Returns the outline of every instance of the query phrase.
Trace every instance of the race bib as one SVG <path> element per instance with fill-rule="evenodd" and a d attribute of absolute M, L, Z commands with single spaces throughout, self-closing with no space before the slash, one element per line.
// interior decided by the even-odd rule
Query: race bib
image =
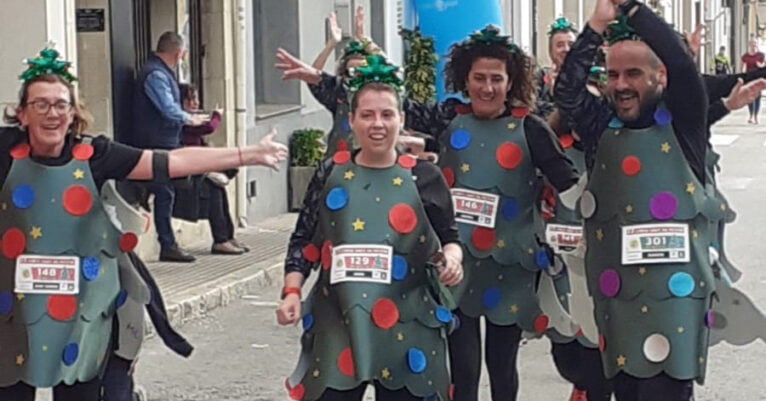
<path fill-rule="evenodd" d="M 499 202 L 499 195 L 475 191 L 460 188 L 456 188 L 451 190 L 456 221 L 478 226 L 490 228 L 494 228 L 495 224 L 495 220 Z"/>
<path fill-rule="evenodd" d="M 335 284 L 343 282 L 362 282 L 384 284 L 391 284 L 391 271 L 393 251 L 391 246 L 381 245 L 353 244 L 355 245 L 341 245 L 332 248 L 332 259 L 330 283 Z"/>
<path fill-rule="evenodd" d="M 15 283 L 15 293 L 61 295 L 72 295 L 79 294 L 80 258 L 75 256 L 20 255 L 16 260 Z"/>
<path fill-rule="evenodd" d="M 638 264 L 683 263 L 690 262 L 689 228 L 687 224 L 666 223 L 622 226 L 622 265 Z"/>
<path fill-rule="evenodd" d="M 574 253 L 582 239 L 583 234 L 583 230 L 582 226 L 573 225 L 551 224 L 546 225 L 546 236 L 547 242 L 557 254 L 570 254 Z"/>

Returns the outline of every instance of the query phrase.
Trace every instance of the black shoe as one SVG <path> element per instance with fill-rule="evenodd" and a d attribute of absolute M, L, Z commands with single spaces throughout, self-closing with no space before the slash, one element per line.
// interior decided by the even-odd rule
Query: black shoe
<path fill-rule="evenodd" d="M 190 254 L 179 248 L 177 244 L 168 247 L 162 248 L 160 253 L 159 260 L 169 262 L 180 262 L 189 263 L 193 262 L 197 259 Z"/>

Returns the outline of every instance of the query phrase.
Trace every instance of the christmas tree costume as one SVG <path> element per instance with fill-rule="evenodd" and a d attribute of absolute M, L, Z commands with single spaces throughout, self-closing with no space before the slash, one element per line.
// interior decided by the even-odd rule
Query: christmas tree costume
<path fill-rule="evenodd" d="M 2 254 L 0 258 L 0 314 L 3 318 L 0 328 L 0 386 L 7 386 L 21 381 L 35 387 L 49 387 L 88 381 L 96 377 L 103 365 L 111 339 L 112 319 L 116 308 L 125 301 L 126 295 L 120 288 L 117 259 L 123 251 L 129 251 L 136 243 L 136 236 L 130 233 L 123 234 L 114 227 L 104 210 L 87 161 L 94 154 L 89 137 L 72 149 L 73 159 L 65 165 L 55 167 L 39 164 L 31 159 L 29 144 L 20 144 L 11 150 L 13 163 L 0 194 L 0 232 L 2 236 Z"/>
<path fill-rule="evenodd" d="M 727 207 L 701 185 L 686 161 L 673 131 L 670 113 L 660 105 L 655 114 L 655 125 L 645 129 L 627 129 L 615 118 L 601 136 L 588 186 L 580 201 L 580 210 L 585 219 L 588 283 L 596 305 L 595 315 L 601 334 L 599 341 L 606 375 L 609 379 L 622 371 L 634 377 L 647 378 L 663 373 L 678 380 L 704 380 L 709 331 L 713 318 L 710 308 L 715 287 L 709 256 L 709 248 L 717 222 L 723 218 Z"/>
<path fill-rule="evenodd" d="M 460 310 L 470 317 L 484 316 L 493 324 L 502 326 L 519 325 L 523 330 L 542 332 L 547 328 L 548 320 L 539 309 L 535 290 L 539 271 L 549 267 L 550 261 L 546 251 L 537 241 L 542 238 L 543 223 L 536 205 L 540 194 L 541 182 L 532 163 L 524 131 L 524 120 L 528 110 L 517 108 L 509 116 L 491 120 L 480 120 L 469 114 L 457 115 L 441 138 L 440 164 L 448 184 L 452 190 L 461 241 L 464 251 L 465 278 L 456 291 Z"/>
<path fill-rule="evenodd" d="M 428 259 L 439 250 L 439 241 L 428 221 L 410 170 L 416 164 L 413 158 L 400 155 L 398 164 L 390 168 L 376 169 L 355 165 L 348 151 L 340 151 L 333 157 L 334 165 L 322 193 L 323 204 L 320 209 L 314 243 L 304 248 L 304 258 L 320 267 L 318 279 L 302 307 L 304 330 L 300 363 L 286 384 L 291 396 L 295 400 L 316 400 L 328 389 L 349 390 L 374 381 L 391 390 L 406 388 L 412 395 L 447 400 L 450 384 L 446 355 L 446 329 L 452 320 L 451 312 L 437 302 L 434 288 L 435 272 L 426 266 Z"/>

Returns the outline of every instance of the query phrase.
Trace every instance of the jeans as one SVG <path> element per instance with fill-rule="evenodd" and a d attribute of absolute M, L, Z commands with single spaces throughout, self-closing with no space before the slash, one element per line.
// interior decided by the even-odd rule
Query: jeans
<path fill-rule="evenodd" d="M 751 117 L 757 117 L 758 113 L 759 113 L 761 101 L 761 98 L 760 93 L 752 103 L 748 104 L 748 109 Z"/>
<path fill-rule="evenodd" d="M 102 383 L 103 391 L 103 401 L 133 401 L 134 385 L 133 378 L 129 373 L 132 361 L 120 357 L 116 355 L 112 355 L 107 366 Z"/>
<path fill-rule="evenodd" d="M 172 230 L 171 221 L 172 212 L 175 194 L 175 190 L 171 184 L 151 184 L 151 191 L 154 195 L 154 223 L 158 236 L 158 240 L 162 248 L 166 248 L 175 244 L 175 238 Z"/>

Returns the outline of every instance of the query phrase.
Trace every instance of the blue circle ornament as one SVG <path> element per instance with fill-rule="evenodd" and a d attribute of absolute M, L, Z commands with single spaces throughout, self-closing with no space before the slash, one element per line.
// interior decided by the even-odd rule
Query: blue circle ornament
<path fill-rule="evenodd" d="M 76 361 L 79 355 L 79 346 L 75 343 L 69 343 L 64 348 L 62 357 L 63 363 L 67 366 L 73 365 Z"/>
<path fill-rule="evenodd" d="M 303 316 L 302 321 L 303 330 L 306 331 L 310 330 L 313 327 L 314 323 L 314 319 L 313 314 L 310 313 Z"/>
<path fill-rule="evenodd" d="M 544 270 L 549 268 L 550 266 L 550 260 L 547 253 L 545 249 L 540 249 L 536 251 L 535 256 L 535 260 L 536 266 L 540 269 Z"/>
<path fill-rule="evenodd" d="M 486 308 L 491 309 L 495 308 L 500 302 L 501 295 L 499 289 L 493 287 L 485 290 L 482 296 L 482 303 Z"/>
<path fill-rule="evenodd" d="M 336 187 L 329 191 L 326 197 L 325 202 L 327 207 L 332 211 L 337 211 L 343 208 L 347 205 L 349 200 L 349 196 L 347 192 L 344 188 L 340 187 Z"/>
<path fill-rule="evenodd" d="M 402 281 L 406 277 L 408 270 L 408 264 L 407 260 L 403 257 L 399 255 L 394 255 L 392 262 L 392 278 L 396 281 Z"/>
<path fill-rule="evenodd" d="M 435 394 L 433 394 L 423 398 L 423 401 L 437 401 L 437 398 Z"/>
<path fill-rule="evenodd" d="M 96 279 L 99 275 L 100 271 L 100 262 L 97 258 L 93 257 L 86 257 L 82 259 L 82 274 L 86 281 L 92 281 Z"/>
<path fill-rule="evenodd" d="M 677 272 L 672 275 L 668 281 L 668 287 L 671 294 L 677 297 L 686 297 L 690 295 L 693 291 L 695 287 L 695 283 L 693 278 L 690 274 L 683 272 Z"/>
<path fill-rule="evenodd" d="M 625 124 L 617 117 L 615 116 L 609 121 L 608 126 L 609 128 L 616 129 L 622 128 Z"/>
<path fill-rule="evenodd" d="M 119 308 L 123 306 L 127 300 L 127 295 L 128 297 L 127 291 L 123 289 L 121 289 L 118 294 L 115 300 L 115 305 L 118 309 Z"/>
<path fill-rule="evenodd" d="M 0 315 L 4 316 L 9 314 L 12 310 L 13 304 L 13 294 L 8 291 L 0 292 Z"/>
<path fill-rule="evenodd" d="M 427 364 L 427 360 L 425 355 L 423 351 L 417 348 L 410 348 L 407 353 L 407 358 L 408 366 L 413 373 L 421 373 L 426 370 Z"/>
<path fill-rule="evenodd" d="M 668 110 L 663 107 L 659 107 L 661 108 L 657 108 L 654 114 L 654 119 L 656 124 L 662 126 L 666 126 L 672 124 L 672 116 Z"/>
<path fill-rule="evenodd" d="M 450 139 L 450 144 L 453 149 L 458 150 L 462 150 L 468 147 L 471 141 L 471 137 L 470 133 L 464 130 L 456 130 L 451 134 Z"/>
<path fill-rule="evenodd" d="M 452 315 L 451 311 L 447 308 L 443 306 L 437 306 L 434 313 L 437 320 L 443 324 L 447 324 L 451 322 L 452 320 Z"/>
<path fill-rule="evenodd" d="M 507 198 L 503 203 L 501 209 L 502 215 L 505 220 L 508 221 L 514 220 L 519 214 L 519 206 L 518 201 L 514 198 Z"/>
<path fill-rule="evenodd" d="M 342 123 L 342 127 L 343 131 L 348 132 L 352 131 L 351 130 L 350 123 L 348 117 L 347 117 L 343 119 Z"/>
<path fill-rule="evenodd" d="M 19 209 L 26 209 L 32 206 L 35 200 L 35 190 L 29 185 L 23 184 L 18 186 L 13 190 L 12 195 L 12 201 L 15 207 Z"/>

